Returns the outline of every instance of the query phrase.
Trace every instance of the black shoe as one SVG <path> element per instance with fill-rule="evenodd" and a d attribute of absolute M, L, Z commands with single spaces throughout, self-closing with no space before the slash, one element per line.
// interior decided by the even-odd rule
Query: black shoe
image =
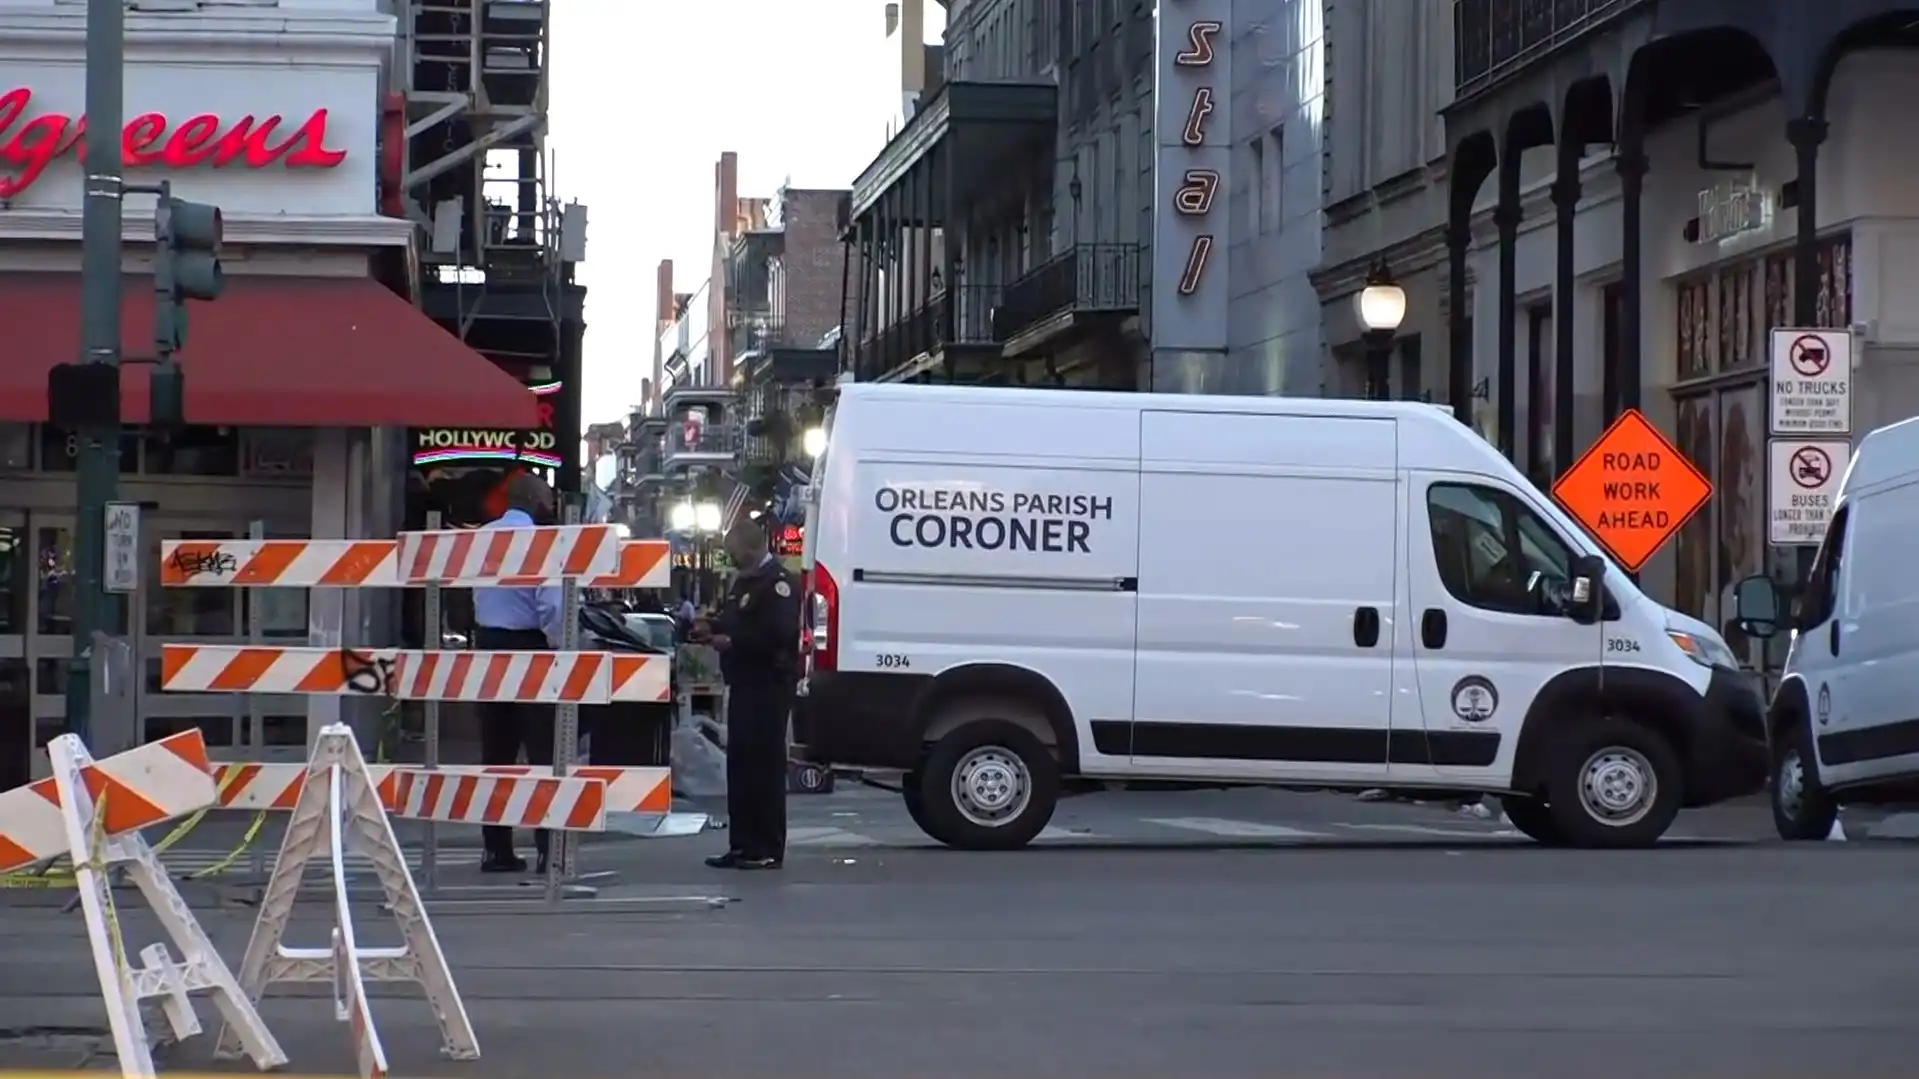
<path fill-rule="evenodd" d="M 737 868 L 745 858 L 739 851 L 729 851 L 723 854 L 707 857 L 704 861 L 708 867 L 719 869 L 726 869 Z"/>
<path fill-rule="evenodd" d="M 783 867 L 783 857 L 741 857 L 734 863 L 734 868 L 745 870 L 777 870 Z"/>
<path fill-rule="evenodd" d="M 489 853 L 484 855 L 480 867 L 482 873 L 515 873 L 524 872 L 527 868 L 526 860 L 510 853 Z"/>
<path fill-rule="evenodd" d="M 548 861 L 546 857 L 542 856 L 537 860 L 533 873 L 539 876 L 545 876 L 548 872 Z"/>

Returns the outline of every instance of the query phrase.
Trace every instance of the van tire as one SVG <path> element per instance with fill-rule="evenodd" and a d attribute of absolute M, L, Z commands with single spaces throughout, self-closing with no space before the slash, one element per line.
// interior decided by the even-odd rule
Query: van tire
<path fill-rule="evenodd" d="M 1683 774 L 1676 752 L 1659 732 L 1626 718 L 1587 716 L 1569 718 L 1550 756 L 1545 787 L 1549 813 L 1568 845 L 1581 848 L 1626 849 L 1651 847 L 1668 830 L 1684 803 Z"/>
<path fill-rule="evenodd" d="M 1775 739 L 1772 749 L 1772 768 L 1769 797 L 1777 834 L 1787 841 L 1821 841 L 1829 837 L 1839 812 L 1837 803 L 1818 781 L 1810 727 L 1804 719 L 1797 719 Z"/>
<path fill-rule="evenodd" d="M 926 815 L 922 784 L 922 774 L 919 769 L 905 774 L 901 778 L 901 792 L 904 803 L 910 818 L 928 836 L 942 843 L 947 842 L 933 832 Z"/>
<path fill-rule="evenodd" d="M 1515 829 L 1527 837 L 1542 845 L 1552 847 L 1563 847 L 1567 845 L 1567 838 L 1552 814 L 1549 806 L 1538 799 L 1514 796 L 1508 796 L 1501 799 L 1502 811 Z"/>
<path fill-rule="evenodd" d="M 981 719 L 961 724 L 933 745 L 918 771 L 918 792 L 924 817 L 921 826 L 929 836 L 951 847 L 968 850 L 1010 850 L 1025 846 L 1046 827 L 1056 807 L 1060 790 L 1059 767 L 1050 750 L 1030 732 L 1017 724 L 997 719 Z M 1007 800 L 1006 817 L 994 823 L 985 819 L 1001 799 Z M 962 805 L 961 793 L 969 789 L 984 797 Z"/>

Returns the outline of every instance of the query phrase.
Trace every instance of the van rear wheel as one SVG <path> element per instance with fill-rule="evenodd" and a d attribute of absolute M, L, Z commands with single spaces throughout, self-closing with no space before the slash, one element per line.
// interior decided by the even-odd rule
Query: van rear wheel
<path fill-rule="evenodd" d="M 1675 820 L 1684 800 L 1683 777 L 1676 752 L 1658 731 L 1623 718 L 1591 716 L 1571 719 L 1558 737 L 1546 784 L 1548 811 L 1569 845 L 1584 848 L 1643 848 L 1653 846 Z"/>
<path fill-rule="evenodd" d="M 967 850 L 1008 850 L 1025 846 L 1045 828 L 1056 807 L 1060 787 L 1058 765 L 1049 749 L 1030 732 L 1013 723 L 997 720 L 980 720 L 961 725 L 934 744 L 919 769 L 917 787 L 924 819 L 919 822 L 928 835 L 946 845 Z"/>

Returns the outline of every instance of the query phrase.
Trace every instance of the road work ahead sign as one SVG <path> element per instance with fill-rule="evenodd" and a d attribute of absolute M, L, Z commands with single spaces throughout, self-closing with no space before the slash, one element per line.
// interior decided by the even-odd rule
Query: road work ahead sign
<path fill-rule="evenodd" d="M 1637 571 L 1712 495 L 1711 482 L 1636 410 L 1626 411 L 1555 485 L 1552 494 L 1628 571 Z"/>

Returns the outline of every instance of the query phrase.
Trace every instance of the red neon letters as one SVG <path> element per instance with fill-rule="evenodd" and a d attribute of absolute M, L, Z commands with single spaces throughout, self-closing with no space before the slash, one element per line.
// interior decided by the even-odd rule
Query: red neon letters
<path fill-rule="evenodd" d="M 229 123 L 212 113 L 196 114 L 174 125 L 161 113 L 151 112 L 134 115 L 124 127 L 121 140 L 124 163 L 130 167 L 190 168 L 203 165 L 222 167 L 236 164 L 255 170 L 282 163 L 287 168 L 334 168 L 346 158 L 347 152 L 326 147 L 327 109 L 315 111 L 290 133 L 278 135 L 285 117 L 245 115 Z M 52 163 L 69 154 L 84 162 L 85 119 L 48 112 L 19 123 L 29 112 L 33 92 L 22 86 L 0 95 L 0 167 L 14 170 L 13 177 L 0 176 L 0 199 L 17 195 L 35 183 Z"/>

